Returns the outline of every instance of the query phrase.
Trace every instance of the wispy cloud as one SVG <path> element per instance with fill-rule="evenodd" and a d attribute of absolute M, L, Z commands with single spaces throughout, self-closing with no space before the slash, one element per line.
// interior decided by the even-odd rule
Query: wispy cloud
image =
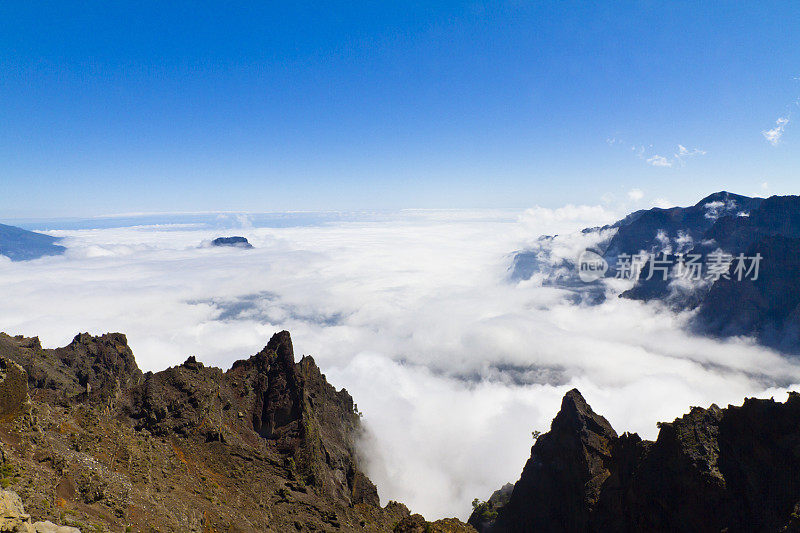
<path fill-rule="evenodd" d="M 776 126 L 772 129 L 761 131 L 764 137 L 771 145 L 776 146 L 779 144 L 784 133 L 786 126 L 789 124 L 790 118 L 788 114 L 787 116 L 778 118 L 776 121 Z"/>
<path fill-rule="evenodd" d="M 706 151 L 696 148 L 689 150 L 685 146 L 678 144 L 678 152 L 674 154 L 675 159 L 682 162 L 684 159 L 692 157 L 706 155 Z"/>
<path fill-rule="evenodd" d="M 665 157 L 660 155 L 654 155 L 646 159 L 647 163 L 653 166 L 658 167 L 672 167 L 673 163 Z"/>
<path fill-rule="evenodd" d="M 666 209 L 671 208 L 676 206 L 677 205 L 673 202 L 665 198 L 657 198 L 654 202 L 654 206 L 659 208 Z"/>
<path fill-rule="evenodd" d="M 635 188 L 633 189 L 632 189 L 627 193 L 629 198 L 634 201 L 638 201 L 642 199 L 644 197 L 644 193 L 641 189 Z"/>
<path fill-rule="evenodd" d="M 671 157 L 653 153 L 653 145 L 634 144 L 626 143 L 624 140 L 614 137 L 606 139 L 606 143 L 611 147 L 620 145 L 630 149 L 638 158 L 643 160 L 648 164 L 655 167 L 670 168 L 676 166 L 683 166 L 687 159 L 700 156 L 706 155 L 707 151 L 697 148 L 689 148 L 679 143 L 676 150 Z"/>

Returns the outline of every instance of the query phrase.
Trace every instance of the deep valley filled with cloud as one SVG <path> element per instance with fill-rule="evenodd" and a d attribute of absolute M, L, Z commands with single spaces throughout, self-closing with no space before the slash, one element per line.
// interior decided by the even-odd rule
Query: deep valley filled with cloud
<path fill-rule="evenodd" d="M 398 500 L 431 518 L 456 515 L 466 519 L 473 498 L 484 498 L 506 482 L 515 482 L 532 443 L 531 431 L 546 431 L 564 393 L 575 386 L 619 431 L 635 431 L 650 439 L 657 434 L 656 422 L 680 416 L 691 405 L 739 403 L 744 396 L 784 398 L 785 391 L 800 382 L 800 364 L 744 339 L 718 341 L 689 334 L 684 327 L 688 316 L 660 306 L 615 297 L 622 288 L 608 284 L 608 298 L 598 306 L 577 302 L 570 290 L 544 284 L 536 276 L 520 282 L 509 277 L 513 252 L 533 245 L 542 234 L 559 234 L 551 254 L 572 258 L 590 244 L 593 237 L 576 231 L 608 223 L 620 215 L 601 207 L 567 206 L 561 209 L 404 211 L 379 216 L 366 214 L 301 224 L 259 224 L 256 217 L 230 217 L 216 223 L 188 220 L 95 229 L 51 229 L 48 234 L 63 238 L 66 254 L 18 264 L 0 257 L 0 321 L 8 334 L 38 335 L 46 348 L 66 345 L 77 332 L 125 332 L 141 369 L 156 371 L 181 363 L 192 354 L 205 364 L 228 368 L 232 362 L 258 352 L 276 330 L 291 330 L 297 354 L 311 354 L 333 385 L 346 388 L 357 401 L 367 432 L 362 440 L 370 477 L 377 483 L 382 501 Z M 208 245 L 220 235 L 244 235 L 255 248 L 249 250 Z"/>

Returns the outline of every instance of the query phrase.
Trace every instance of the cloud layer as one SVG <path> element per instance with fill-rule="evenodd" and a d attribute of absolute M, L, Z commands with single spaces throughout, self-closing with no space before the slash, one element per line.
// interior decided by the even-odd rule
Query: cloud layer
<path fill-rule="evenodd" d="M 347 387 L 364 413 L 369 432 L 363 443 L 373 477 L 384 501 L 395 498 L 431 518 L 456 515 L 466 517 L 473 497 L 485 498 L 504 482 L 515 481 L 530 451 L 532 430 L 546 430 L 566 389 L 577 386 L 597 411 L 607 416 L 615 428 L 655 436 L 655 421 L 673 419 L 692 405 L 738 402 L 746 395 L 778 395 L 800 379 L 800 367 L 744 340 L 723 343 L 688 336 L 681 328 L 686 318 L 652 306 L 611 297 L 602 306 L 573 306 L 567 292 L 532 281 L 508 283 L 509 253 L 533 242 L 542 234 L 563 233 L 610 222 L 618 215 L 594 206 L 569 206 L 559 209 L 534 208 L 522 213 L 487 211 L 410 211 L 387 217 L 284 228 L 242 227 L 224 233 L 245 235 L 256 249 L 205 248 L 200 244 L 222 234 L 203 225 L 170 225 L 53 232 L 65 237 L 68 254 L 21 264 L 0 259 L 0 329 L 16 334 L 39 335 L 46 347 L 66 344 L 76 332 L 125 331 L 142 369 L 155 370 L 182 362 L 189 354 L 222 368 L 259 350 L 275 330 L 290 329 L 298 353 L 312 354 L 334 385 Z M 573 254 L 583 239 L 564 235 L 555 254 Z"/>

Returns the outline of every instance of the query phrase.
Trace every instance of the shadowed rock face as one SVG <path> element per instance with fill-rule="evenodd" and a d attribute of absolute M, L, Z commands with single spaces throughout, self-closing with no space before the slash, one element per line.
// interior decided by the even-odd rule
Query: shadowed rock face
<path fill-rule="evenodd" d="M 721 279 L 713 285 L 700 306 L 695 322 L 695 331 L 720 337 L 742 335 L 753 335 L 764 345 L 789 353 L 800 353 L 800 239 L 775 235 L 762 238 L 749 249 L 747 255 L 752 257 L 758 252 L 763 258 L 758 279 Z"/>
<path fill-rule="evenodd" d="M 12 418 L 26 413 L 30 408 L 30 400 L 28 392 L 27 375 L 24 369 L 19 365 L 8 359 L 0 357 L 0 419 L 5 418 Z"/>
<path fill-rule="evenodd" d="M 611 444 L 618 436 L 604 418 L 594 413 L 577 390 L 572 390 L 564 397 L 560 411 L 552 423 L 550 431 L 540 436 L 532 448 L 530 458 L 526 464 L 520 481 L 516 483 L 509 501 L 499 512 L 493 531 L 532 531 L 542 529 L 549 531 L 582 531 L 587 528 L 600 494 L 600 489 L 610 475 Z M 479 526 L 477 518 L 469 521 L 474 526 Z"/>
<path fill-rule="evenodd" d="M 686 294 L 675 292 L 669 282 L 656 275 L 647 281 L 644 268 L 634 288 L 624 293 L 624 297 L 642 300 L 663 300 L 677 308 L 700 308 L 692 327 L 695 332 L 719 337 L 738 336 L 752 336 L 761 344 L 788 353 L 800 353 L 800 215 L 800 196 L 774 196 L 764 200 L 745 217 L 732 214 L 719 217 L 689 253 L 708 255 L 715 250 L 720 249 L 735 256 L 742 253 L 747 257 L 761 256 L 758 280 L 747 276 L 739 281 L 734 274 L 735 262 L 731 265 L 728 276 L 701 286 Z"/>
<path fill-rule="evenodd" d="M 769 400 L 747 399 L 741 407 L 693 409 L 686 415 L 668 424 L 662 424 L 656 442 L 644 441 L 634 434 L 616 435 L 604 419 L 593 413 L 576 391 L 569 391 L 549 432 L 539 438 L 507 504 L 500 507 L 494 520 L 486 521 L 473 514 L 469 522 L 482 532 L 559 532 L 610 531 L 630 532 L 719 531 L 737 532 L 797 530 L 800 505 L 800 395 L 793 392 L 784 404 Z"/>

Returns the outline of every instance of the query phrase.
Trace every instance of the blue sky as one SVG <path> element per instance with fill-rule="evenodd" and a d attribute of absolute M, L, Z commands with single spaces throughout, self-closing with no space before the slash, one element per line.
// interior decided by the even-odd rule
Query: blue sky
<path fill-rule="evenodd" d="M 553 206 L 625 197 L 632 188 L 642 189 L 645 203 L 662 199 L 685 205 L 714 190 L 767 194 L 796 192 L 800 153 L 800 46 L 800 4 L 793 2 L 615 2 L 605 6 L 592 2 L 260 2 L 58 2 L 4 2 L 0 7 L 0 218 L 84 216 L 129 212 L 235 210 L 449 208 Z"/>

